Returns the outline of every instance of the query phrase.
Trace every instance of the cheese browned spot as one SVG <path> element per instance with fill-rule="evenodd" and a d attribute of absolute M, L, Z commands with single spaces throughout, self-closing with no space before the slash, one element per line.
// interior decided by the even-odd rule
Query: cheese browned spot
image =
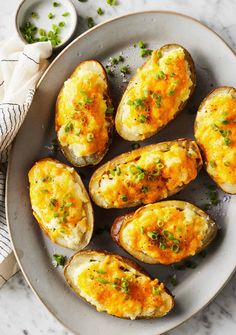
<path fill-rule="evenodd" d="M 87 69 L 79 68 L 78 72 L 66 81 L 63 88 L 58 97 L 57 104 L 56 126 L 57 128 L 59 142 L 64 147 L 68 146 L 75 156 L 88 156 L 97 153 L 101 153 L 105 151 L 108 143 L 108 130 L 110 123 L 110 116 L 106 116 L 107 106 L 107 92 L 108 88 L 105 76 L 101 74 Z"/>
<path fill-rule="evenodd" d="M 99 180 L 99 187 L 96 192 L 100 196 L 105 199 L 106 203 L 110 204 L 112 203 L 114 207 L 118 207 L 131 204 L 137 201 L 137 200 L 145 204 L 151 203 L 161 199 L 165 198 L 179 188 L 187 184 L 197 176 L 198 171 L 198 167 L 197 163 L 200 158 L 199 153 L 193 145 L 187 149 L 177 142 L 173 142 L 168 149 L 164 151 L 156 149 L 148 150 L 142 150 L 139 157 L 133 161 L 118 164 L 114 167 L 111 166 L 110 170 L 105 170 L 102 176 L 98 175 Z"/>
<path fill-rule="evenodd" d="M 179 109 L 180 105 L 189 98 L 193 84 L 191 77 L 191 71 L 183 49 L 180 47 L 172 50 L 166 54 L 162 54 L 157 50 L 153 51 L 151 58 L 144 66 L 138 69 L 135 80 L 135 84 L 125 93 L 122 103 L 122 110 L 121 121 L 122 132 L 128 135 L 135 134 L 143 135 L 142 139 L 154 133 L 165 125 L 174 118 Z"/>
<path fill-rule="evenodd" d="M 88 220 L 86 211 L 86 207 L 89 201 L 87 196 L 82 189 L 76 178 L 74 169 L 51 159 L 45 159 L 35 163 L 29 172 L 30 192 L 30 198 L 34 216 L 37 220 L 42 228 L 53 241 L 73 249 L 79 249 L 80 244 L 84 239 L 88 229 L 92 229 L 88 224 Z"/>
<path fill-rule="evenodd" d="M 189 256 L 193 256 L 196 252 L 202 248 L 204 240 L 208 231 L 210 218 L 200 214 L 198 209 L 187 203 L 181 208 L 171 204 L 171 201 L 167 202 L 165 207 L 164 203 L 158 203 L 146 206 L 137 210 L 134 214 L 123 223 L 119 235 L 119 242 L 126 250 L 132 254 L 141 253 L 151 258 L 153 263 L 171 264 L 179 261 Z"/>
<path fill-rule="evenodd" d="M 202 108 L 198 111 L 196 121 L 195 137 L 200 144 L 205 154 L 207 166 L 207 170 L 209 173 L 217 183 L 222 186 L 225 184 L 231 185 L 231 187 L 236 184 L 236 104 L 236 98 L 231 94 L 222 92 L 207 99 Z"/>
<path fill-rule="evenodd" d="M 108 255 L 102 259 L 95 261 L 89 262 L 74 270 L 74 280 L 80 291 L 80 295 L 88 301 L 96 306 L 98 311 L 105 311 L 110 314 L 115 316 L 129 318 L 133 319 L 144 316 L 149 317 L 156 317 L 165 315 L 172 307 L 172 299 L 166 291 L 163 284 L 156 279 L 152 280 L 147 276 L 142 274 L 133 268 L 129 267 L 118 258 Z"/>

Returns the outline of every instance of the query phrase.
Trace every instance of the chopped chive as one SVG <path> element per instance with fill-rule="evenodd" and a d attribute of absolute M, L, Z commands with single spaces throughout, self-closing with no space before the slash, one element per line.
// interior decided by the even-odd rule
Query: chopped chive
<path fill-rule="evenodd" d="M 173 244 L 171 248 L 171 249 L 174 253 L 178 253 L 180 249 L 180 248 L 179 244 Z"/>
<path fill-rule="evenodd" d="M 156 74 L 157 79 L 166 79 L 166 74 L 161 70 L 159 72 L 158 70 L 157 76 Z"/>
<path fill-rule="evenodd" d="M 64 129 L 65 133 L 71 132 L 73 129 L 74 128 L 72 123 L 70 121 L 65 127 Z"/>
<path fill-rule="evenodd" d="M 60 5 L 61 4 L 57 2 L 53 2 L 53 7 L 59 7 Z"/>
<path fill-rule="evenodd" d="M 56 261 L 57 265 L 64 266 L 66 261 L 66 256 L 65 256 L 58 254 L 54 254 L 53 257 L 54 260 Z"/>
<path fill-rule="evenodd" d="M 228 147 L 230 145 L 232 141 L 231 140 L 230 138 L 226 138 L 225 137 L 224 142 Z"/>
<path fill-rule="evenodd" d="M 124 276 L 121 280 L 121 291 L 127 294 L 129 293 L 129 285 L 128 281 Z"/>
<path fill-rule="evenodd" d="M 167 93 L 168 96 L 173 96 L 174 92 L 174 90 L 170 89 Z"/>
<path fill-rule="evenodd" d="M 103 15 L 104 13 L 104 12 L 100 6 L 97 10 L 97 14 L 99 15 Z"/>
<path fill-rule="evenodd" d="M 172 240 L 174 239 L 174 235 L 169 231 L 165 230 L 163 230 L 163 234 L 167 239 Z"/>
<path fill-rule="evenodd" d="M 92 28 L 95 24 L 95 23 L 92 17 L 87 17 L 87 24 L 88 28 Z"/>
<path fill-rule="evenodd" d="M 114 57 L 112 57 L 110 58 L 111 64 L 112 65 L 114 65 L 118 64 L 118 59 Z"/>
<path fill-rule="evenodd" d="M 66 17 L 70 15 L 70 13 L 69 12 L 65 12 L 61 15 L 64 17 Z"/>
<path fill-rule="evenodd" d="M 50 12 L 48 15 L 49 20 L 50 19 L 52 19 L 56 16 L 54 14 Z"/>

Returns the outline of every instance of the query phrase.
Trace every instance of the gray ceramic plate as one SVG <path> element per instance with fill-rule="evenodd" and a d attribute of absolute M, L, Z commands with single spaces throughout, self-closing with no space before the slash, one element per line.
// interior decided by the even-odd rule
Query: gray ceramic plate
<path fill-rule="evenodd" d="M 66 48 L 52 64 L 41 80 L 31 108 L 25 122 L 18 135 L 13 148 L 8 172 L 7 197 L 8 221 L 15 252 L 22 270 L 32 288 L 44 304 L 58 320 L 77 334 L 86 335 L 96 334 L 101 335 L 157 335 L 169 330 L 186 320 L 208 303 L 224 285 L 235 269 L 236 245 L 235 241 L 236 231 L 235 219 L 236 213 L 236 198 L 226 196 L 219 191 L 220 204 L 210 212 L 221 228 L 217 238 L 208 250 L 205 259 L 198 256 L 193 261 L 198 264 L 198 268 L 179 271 L 167 266 L 143 266 L 152 274 L 165 281 L 176 271 L 178 285 L 174 288 L 167 284 L 176 297 L 176 306 L 170 314 L 162 319 L 131 321 L 120 319 L 96 312 L 93 308 L 74 294 L 65 283 L 61 269 L 55 269 L 52 264 L 52 254 L 56 252 L 71 256 L 71 252 L 51 243 L 42 233 L 33 218 L 29 201 L 28 192 L 27 171 L 37 159 L 53 154 L 49 150 L 51 140 L 54 136 L 53 125 L 55 101 L 60 87 L 80 61 L 92 58 L 100 60 L 105 65 L 109 58 L 122 52 L 125 58 L 125 63 L 129 64 L 133 72 L 143 61 L 135 44 L 140 40 L 145 41 L 151 49 L 167 43 L 180 43 L 193 55 L 197 70 L 197 89 L 190 103 L 174 122 L 169 125 L 157 135 L 141 145 L 183 137 L 192 137 L 194 117 L 192 113 L 206 94 L 214 87 L 221 85 L 236 86 L 236 57 L 226 44 L 213 32 L 191 18 L 170 12 L 146 12 L 121 17 L 100 25 L 82 35 Z M 206 203 L 209 191 L 207 187 L 212 183 L 203 170 L 197 179 L 175 198 L 189 200 L 200 206 Z M 106 210 L 95 208 L 95 232 L 100 227 L 109 226 L 115 216 L 126 211 L 116 210 Z M 114 245 L 107 231 L 100 234 L 95 233 L 89 248 L 101 248 L 125 254 Z M 118 68 L 111 82 L 112 96 L 117 104 L 126 86 Z M 131 149 L 131 143 L 126 142 L 115 136 L 112 146 L 103 163 L 117 154 Z M 90 176 L 94 168 L 82 168 L 81 172 L 87 185 Z M 65 161 L 60 153 L 56 158 Z"/>

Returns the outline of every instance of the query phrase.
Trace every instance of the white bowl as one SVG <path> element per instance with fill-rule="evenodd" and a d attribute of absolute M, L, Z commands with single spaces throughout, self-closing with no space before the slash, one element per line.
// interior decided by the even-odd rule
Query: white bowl
<path fill-rule="evenodd" d="M 15 19 L 15 24 L 16 30 L 21 40 L 26 44 L 27 42 L 24 38 L 22 34 L 20 29 L 24 24 L 25 22 L 29 21 L 39 28 L 42 28 L 48 31 L 52 29 L 52 24 L 57 24 L 60 22 L 64 22 L 66 23 L 65 27 L 61 28 L 61 35 L 60 33 L 61 43 L 57 46 L 53 47 L 53 49 L 57 49 L 61 48 L 66 45 L 73 35 L 75 31 L 77 24 L 77 15 L 76 10 L 74 6 L 70 0 L 59 0 L 55 1 L 51 0 L 23 0 L 17 9 Z M 39 14 L 38 18 L 31 18 L 31 12 L 35 12 Z M 55 16 L 53 19 L 49 19 L 47 15 L 52 12 Z M 71 15 L 64 17 L 61 15 L 65 12 L 69 12 Z M 54 1 L 60 4 L 60 6 L 56 7 L 53 6 Z"/>

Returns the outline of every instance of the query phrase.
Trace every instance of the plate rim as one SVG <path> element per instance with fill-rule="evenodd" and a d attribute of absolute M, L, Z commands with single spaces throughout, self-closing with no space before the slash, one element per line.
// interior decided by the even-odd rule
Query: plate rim
<path fill-rule="evenodd" d="M 88 30 L 84 32 L 78 36 L 65 47 L 55 58 L 49 65 L 43 74 L 40 78 L 35 88 L 35 92 L 48 73 L 52 68 L 59 58 L 70 48 L 81 39 L 85 36 L 89 35 L 101 27 L 109 24 L 113 22 L 127 17 L 132 16 L 143 14 L 169 14 L 179 16 L 192 21 L 216 36 L 225 46 L 232 54 L 236 59 L 236 53 L 233 49 L 221 36 L 208 26 L 197 19 L 189 15 L 184 14 L 177 11 L 167 10 L 148 10 L 144 11 L 135 11 L 125 14 L 117 16 L 100 23 Z M 6 177 L 5 192 L 5 198 L 6 220 L 12 246 L 12 249 L 16 258 L 18 264 L 26 281 L 36 297 L 46 309 L 65 329 L 70 331 L 73 335 L 84 335 L 76 331 L 76 333 L 57 316 L 55 314 L 52 310 L 41 298 L 37 291 L 33 286 L 27 276 L 24 270 L 16 251 L 15 245 L 12 238 L 12 234 L 11 225 L 8 218 L 8 199 L 9 185 L 8 181 L 9 179 L 10 169 L 12 162 L 13 150 L 17 137 L 17 135 L 13 142 L 10 153 L 8 161 Z M 215 298 L 223 289 L 228 283 L 236 271 L 236 261 L 235 265 L 232 271 L 228 277 L 219 289 L 215 293 L 210 300 L 207 301 L 200 309 L 196 310 L 189 316 L 179 323 L 177 323 L 167 330 L 168 332 L 173 330 L 189 320 L 199 312 L 206 308 Z M 32 107 L 30 105 L 29 109 Z"/>

